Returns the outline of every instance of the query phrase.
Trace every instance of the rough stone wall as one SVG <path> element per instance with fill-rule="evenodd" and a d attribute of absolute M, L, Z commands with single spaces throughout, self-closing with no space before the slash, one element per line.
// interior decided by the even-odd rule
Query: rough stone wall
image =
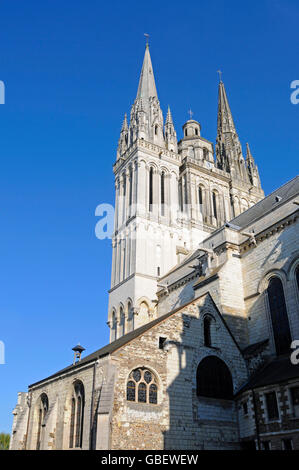
<path fill-rule="evenodd" d="M 29 410 L 28 405 L 28 393 L 24 392 L 18 392 L 18 401 L 16 406 L 13 412 L 13 420 L 12 433 L 10 443 L 10 449 L 13 450 L 24 449 L 26 441 L 27 432 L 28 410 Z"/>
<path fill-rule="evenodd" d="M 118 361 L 111 429 L 111 449 L 164 449 L 238 448 L 238 432 L 235 406 L 233 402 L 209 399 L 210 401 L 199 399 L 196 395 L 196 372 L 199 362 L 208 355 L 215 355 L 223 360 L 228 366 L 231 372 L 235 391 L 247 380 L 247 372 L 245 362 L 232 338 L 228 332 L 209 296 L 204 296 L 185 307 L 114 353 L 112 357 Z M 126 381 L 131 370 L 142 366 L 147 367 L 155 373 L 159 382 L 158 405 L 153 405 L 127 402 L 126 397 Z M 204 347 L 203 332 L 203 314 L 208 312 L 213 315 L 215 320 L 215 327 L 213 331 L 213 348 Z M 158 346 L 160 336 L 167 338 L 163 351 Z"/>
<path fill-rule="evenodd" d="M 13 435 L 12 444 L 11 448 L 20 450 L 26 446 L 26 449 L 31 450 L 36 449 L 37 439 L 37 405 L 42 393 L 46 393 L 49 402 L 49 406 L 45 421 L 45 425 L 42 430 L 41 450 L 62 449 L 69 449 L 70 411 L 70 400 L 73 384 L 76 380 L 81 380 L 84 386 L 85 400 L 83 423 L 83 436 L 82 449 L 89 449 L 90 445 L 91 405 L 92 392 L 94 372 L 94 363 L 89 364 L 75 369 L 69 372 L 45 381 L 29 389 L 28 397 L 31 403 L 30 410 L 25 402 L 26 398 L 24 393 L 21 397 L 21 403 L 15 408 L 26 410 L 26 414 L 18 412 L 17 420 L 14 424 L 16 431 Z M 98 361 L 96 368 L 95 391 L 102 387 L 105 373 L 106 375 L 105 359 Z M 28 435 L 26 439 L 27 422 L 28 424 Z"/>

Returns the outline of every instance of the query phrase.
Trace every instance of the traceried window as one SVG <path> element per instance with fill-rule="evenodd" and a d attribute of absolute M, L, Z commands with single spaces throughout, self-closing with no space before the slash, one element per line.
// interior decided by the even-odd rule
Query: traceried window
<path fill-rule="evenodd" d="M 83 426 L 84 406 L 84 387 L 82 381 L 75 381 L 73 388 L 73 392 L 71 400 L 71 409 L 70 430 L 69 447 L 74 449 L 74 447 L 78 448 L 82 447 Z"/>
<path fill-rule="evenodd" d="M 290 351 L 291 337 L 289 324 L 282 282 L 278 277 L 271 277 L 267 290 L 272 323 L 274 339 L 275 343 L 276 351 L 277 355 L 288 353 Z"/>
<path fill-rule="evenodd" d="M 157 380 L 155 376 L 152 372 L 145 368 L 139 368 L 134 370 L 130 373 L 129 378 L 127 384 L 127 401 L 134 402 L 152 404 L 157 404 L 158 398 L 158 391 Z"/>
<path fill-rule="evenodd" d="M 42 432 L 45 425 L 45 420 L 48 410 L 49 406 L 47 394 L 43 393 L 40 398 L 39 400 L 38 411 L 38 424 L 37 435 L 37 439 L 36 450 L 40 450 L 42 439 Z"/>

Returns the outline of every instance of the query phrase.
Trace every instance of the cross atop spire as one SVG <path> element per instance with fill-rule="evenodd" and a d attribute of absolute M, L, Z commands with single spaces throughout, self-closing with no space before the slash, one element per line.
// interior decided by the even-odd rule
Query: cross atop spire
<path fill-rule="evenodd" d="M 190 119 L 191 121 L 194 113 L 192 112 L 191 107 L 188 112 L 188 113 L 190 117 Z"/>

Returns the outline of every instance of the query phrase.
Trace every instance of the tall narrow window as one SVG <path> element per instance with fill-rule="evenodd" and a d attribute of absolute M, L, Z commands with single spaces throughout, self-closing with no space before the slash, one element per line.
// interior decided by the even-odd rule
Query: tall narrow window
<path fill-rule="evenodd" d="M 204 345 L 207 347 L 211 347 L 211 318 L 207 316 L 204 319 Z"/>
<path fill-rule="evenodd" d="M 129 331 L 133 331 L 134 329 L 134 310 L 133 310 L 131 302 L 129 300 L 128 305 L 128 309 L 127 307 L 128 313 L 128 317 Z"/>
<path fill-rule="evenodd" d="M 48 411 L 48 398 L 47 396 L 44 392 L 39 399 L 38 412 L 38 423 L 37 436 L 37 440 L 36 449 L 40 451 L 42 439 L 42 432 L 45 425 L 45 418 Z"/>
<path fill-rule="evenodd" d="M 299 387 L 298 387 L 291 388 L 292 407 L 293 409 L 293 416 L 299 418 Z"/>
<path fill-rule="evenodd" d="M 198 193 L 199 205 L 202 205 L 203 201 L 203 198 L 202 189 L 200 186 L 198 189 Z"/>
<path fill-rule="evenodd" d="M 158 135 L 158 125 L 155 125 L 155 135 Z"/>
<path fill-rule="evenodd" d="M 83 428 L 84 404 L 84 387 L 82 381 L 76 381 L 73 387 L 73 393 L 71 401 L 71 411 L 70 430 L 70 434 L 69 447 L 72 448 L 75 446 L 77 448 L 82 448 Z"/>
<path fill-rule="evenodd" d="M 125 221 L 126 213 L 125 215 L 126 209 L 126 177 L 124 173 L 123 178 L 123 202 L 122 200 L 123 204 L 123 209 L 122 213 L 123 221 Z"/>
<path fill-rule="evenodd" d="M 151 166 L 149 174 L 149 211 L 152 211 L 153 199 L 153 169 Z"/>
<path fill-rule="evenodd" d="M 279 418 L 279 414 L 278 409 L 277 399 L 275 391 L 268 393 L 265 396 L 266 400 L 267 412 L 268 416 L 268 420 L 274 420 Z"/>
<path fill-rule="evenodd" d="M 215 191 L 213 191 L 212 196 L 213 213 L 213 215 L 217 220 L 217 195 Z"/>
<path fill-rule="evenodd" d="M 165 214 L 165 206 L 164 208 L 165 202 L 165 177 L 164 170 L 161 175 L 161 215 L 164 216 Z"/>
<path fill-rule="evenodd" d="M 125 333 L 125 317 L 124 312 L 122 306 L 120 309 L 120 334 L 122 337 Z"/>
<path fill-rule="evenodd" d="M 117 338 L 117 325 L 116 314 L 114 310 L 112 314 L 111 325 L 111 341 L 115 341 Z"/>
<path fill-rule="evenodd" d="M 129 204 L 131 207 L 132 203 L 132 197 L 133 189 L 132 185 L 133 181 L 133 175 L 132 168 L 130 168 L 130 175 L 129 179 L 130 183 L 129 200 Z"/>
<path fill-rule="evenodd" d="M 72 448 L 73 448 L 74 435 L 75 417 L 76 409 L 76 405 L 75 398 L 72 398 L 71 403 L 71 413 L 70 426 L 70 430 L 69 447 Z"/>
<path fill-rule="evenodd" d="M 183 205 L 182 188 L 182 183 L 183 182 L 179 181 L 178 187 L 178 191 L 179 207 L 180 211 L 183 212 Z"/>
<path fill-rule="evenodd" d="M 291 337 L 289 324 L 285 300 L 282 282 L 278 277 L 271 278 L 267 289 L 273 332 L 276 350 L 277 355 L 288 353 L 290 351 Z"/>

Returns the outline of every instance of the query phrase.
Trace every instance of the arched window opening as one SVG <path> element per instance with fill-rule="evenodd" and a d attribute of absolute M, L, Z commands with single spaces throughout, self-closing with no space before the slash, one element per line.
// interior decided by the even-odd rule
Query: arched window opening
<path fill-rule="evenodd" d="M 125 315 L 122 307 L 120 307 L 120 334 L 122 337 L 125 333 Z"/>
<path fill-rule="evenodd" d="M 187 127 L 185 130 L 185 135 L 187 138 L 188 133 L 187 132 Z"/>
<path fill-rule="evenodd" d="M 233 383 L 231 374 L 226 364 L 222 360 L 215 356 L 208 356 L 201 361 L 197 369 L 197 396 L 222 399 L 233 400 Z"/>
<path fill-rule="evenodd" d="M 132 205 L 132 201 L 133 187 L 132 185 L 133 181 L 133 175 L 132 168 L 130 168 L 130 180 L 129 178 L 130 184 L 129 199 L 129 203 L 130 207 Z"/>
<path fill-rule="evenodd" d="M 84 387 L 82 381 L 76 381 L 73 387 L 73 391 L 71 401 L 71 409 L 70 432 L 69 447 L 71 448 L 75 447 L 80 449 L 82 447 L 83 427 L 84 405 Z"/>
<path fill-rule="evenodd" d="M 130 373 L 128 382 L 127 383 L 127 401 L 133 402 L 144 403 L 157 404 L 158 393 L 158 389 L 157 380 L 155 376 L 152 372 L 145 368 L 139 368 L 134 370 Z"/>
<path fill-rule="evenodd" d="M 152 211 L 153 199 L 153 169 L 151 166 L 149 174 L 149 211 Z"/>
<path fill-rule="evenodd" d="M 37 439 L 36 450 L 40 450 L 42 439 L 42 432 L 45 425 L 45 421 L 46 415 L 48 411 L 49 406 L 48 402 L 48 398 L 46 394 L 44 392 L 39 399 L 38 410 L 38 424 L 37 435 Z"/>
<path fill-rule="evenodd" d="M 207 160 L 208 158 L 208 149 L 207 148 L 203 148 L 203 156 L 204 160 Z"/>
<path fill-rule="evenodd" d="M 165 214 L 165 175 L 164 170 L 161 175 L 161 215 L 164 216 Z"/>
<path fill-rule="evenodd" d="M 158 135 L 158 125 L 155 125 L 155 135 Z"/>
<path fill-rule="evenodd" d="M 267 290 L 269 304 L 272 324 L 274 338 L 276 350 L 277 355 L 288 353 L 290 351 L 291 337 L 289 324 L 284 294 L 283 287 L 281 280 L 277 277 L 270 278 L 270 281 Z"/>
<path fill-rule="evenodd" d="M 202 189 L 200 186 L 198 189 L 198 193 L 199 205 L 202 206 L 203 202 L 203 194 Z"/>
<path fill-rule="evenodd" d="M 178 188 L 178 192 L 179 206 L 180 212 L 183 212 L 183 204 L 182 187 L 182 183 L 183 182 L 179 181 Z"/>
<path fill-rule="evenodd" d="M 131 302 L 129 300 L 128 305 L 128 323 L 129 331 L 133 331 L 134 329 L 134 310 L 133 310 Z"/>
<path fill-rule="evenodd" d="M 198 130 L 199 129 L 195 128 L 195 133 L 196 137 L 198 134 Z"/>
<path fill-rule="evenodd" d="M 117 323 L 115 310 L 114 312 L 113 310 L 111 322 L 112 323 L 111 328 L 111 341 L 115 341 L 117 338 Z"/>
<path fill-rule="evenodd" d="M 123 207 L 122 211 L 123 221 L 125 220 L 126 201 L 126 177 L 124 173 L 123 180 Z"/>
<path fill-rule="evenodd" d="M 212 319 L 208 316 L 207 315 L 204 319 L 204 345 L 207 347 L 211 347 L 212 343 L 211 338 L 211 327 Z"/>
<path fill-rule="evenodd" d="M 214 191 L 213 190 L 212 197 L 213 213 L 213 215 L 217 221 L 217 193 Z"/>

